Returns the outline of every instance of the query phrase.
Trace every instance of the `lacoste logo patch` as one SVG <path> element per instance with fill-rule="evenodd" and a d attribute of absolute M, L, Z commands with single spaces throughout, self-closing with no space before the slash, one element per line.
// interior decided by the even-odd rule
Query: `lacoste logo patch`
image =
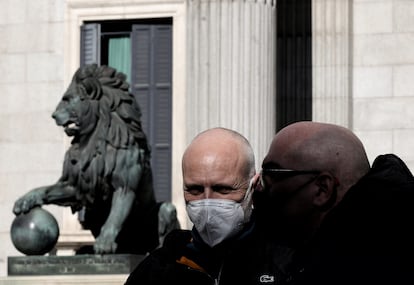
<path fill-rule="evenodd" d="M 259 278 L 259 281 L 262 283 L 274 283 L 274 278 L 275 280 L 274 276 L 269 275 L 267 274 L 263 274 L 265 275 L 261 275 Z"/>

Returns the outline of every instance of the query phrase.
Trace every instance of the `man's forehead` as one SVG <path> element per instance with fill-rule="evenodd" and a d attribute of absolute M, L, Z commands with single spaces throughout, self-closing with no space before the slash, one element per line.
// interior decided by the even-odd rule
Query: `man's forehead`
<path fill-rule="evenodd" d="M 287 136 L 275 136 L 268 150 L 268 152 L 263 160 L 262 168 L 284 168 L 288 167 L 292 162 L 292 155 L 297 149 L 299 142 L 291 137 Z"/>
<path fill-rule="evenodd" d="M 223 171 L 217 171 L 217 169 L 214 171 L 201 171 L 193 169 L 190 169 L 183 177 L 184 184 L 189 185 L 201 185 L 205 187 L 211 187 L 220 185 L 223 186 L 234 186 L 238 184 L 242 180 L 243 176 L 239 173 L 235 171 L 229 171 L 229 169 L 223 169 Z"/>

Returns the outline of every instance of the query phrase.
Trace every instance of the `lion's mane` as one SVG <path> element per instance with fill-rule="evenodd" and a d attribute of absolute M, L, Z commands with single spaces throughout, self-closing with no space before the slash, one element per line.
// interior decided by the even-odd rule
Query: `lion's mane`
<path fill-rule="evenodd" d="M 108 66 L 98 66 L 94 64 L 79 68 L 74 75 L 68 90 L 76 90 L 77 95 L 84 98 L 81 104 L 88 104 L 85 114 L 80 117 L 80 132 L 73 138 L 72 145 L 66 154 L 62 179 L 77 187 L 77 198 L 81 203 L 72 207 L 74 211 L 87 204 L 93 204 L 97 199 L 102 201 L 107 200 L 118 185 L 135 190 L 137 183 L 129 181 L 130 177 L 127 169 L 132 156 L 138 160 L 131 163 L 139 163 L 144 168 L 143 173 L 151 171 L 149 162 L 150 152 L 146 136 L 142 129 L 141 122 L 141 111 L 132 94 L 128 92 L 129 87 L 124 74 Z"/>

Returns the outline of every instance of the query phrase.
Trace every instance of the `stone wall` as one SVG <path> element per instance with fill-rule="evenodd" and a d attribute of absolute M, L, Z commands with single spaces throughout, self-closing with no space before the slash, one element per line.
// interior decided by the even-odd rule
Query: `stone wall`
<path fill-rule="evenodd" d="M 1 39 L 0 48 L 0 92 L 2 100 L 0 116 L 0 186 L 1 190 L 0 203 L 0 276 L 7 275 L 7 256 L 18 254 L 11 242 L 9 231 L 13 217 L 12 206 L 17 197 L 34 187 L 55 182 L 59 178 L 65 147 L 65 136 L 61 129 L 55 125 L 51 115 L 63 91 L 63 57 L 64 13 L 62 0 L 19 1 L 9 0 L 2 0 L 0 12 L 0 35 Z M 50 207 L 58 221 L 62 221 L 62 212 L 54 207 Z"/>
<path fill-rule="evenodd" d="M 339 124 L 351 128 L 361 139 L 365 145 L 371 163 L 378 154 L 394 153 L 400 156 L 414 170 L 414 152 L 412 146 L 414 142 L 414 114 L 411 110 L 414 103 L 414 81 L 412 77 L 414 69 L 414 16 L 414 2 L 409 0 L 356 0 L 352 1 L 334 0 L 313 0 L 312 4 L 313 70 L 313 120 Z"/>
<path fill-rule="evenodd" d="M 353 80 L 352 88 L 353 98 L 353 128 L 361 137 L 367 148 L 369 156 L 372 160 L 377 154 L 392 152 L 398 155 L 409 164 L 410 169 L 414 171 L 414 114 L 412 110 L 414 103 L 414 2 L 409 0 L 355 0 L 352 7 L 353 19 L 353 36 L 351 44 L 353 48 L 352 60 L 353 70 L 352 74 Z"/>

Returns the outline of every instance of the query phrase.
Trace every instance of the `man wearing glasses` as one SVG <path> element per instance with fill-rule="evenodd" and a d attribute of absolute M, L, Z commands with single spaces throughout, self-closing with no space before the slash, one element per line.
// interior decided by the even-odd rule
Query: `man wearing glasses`
<path fill-rule="evenodd" d="M 350 130 L 336 125 L 312 122 L 297 122 L 286 127 L 276 134 L 264 159 L 254 196 L 254 202 L 258 229 L 276 244 L 295 250 L 286 267 L 287 277 L 278 284 L 316 284 L 320 285 L 351 284 L 414 284 L 414 237 L 412 229 L 414 222 L 414 178 L 405 164 L 397 156 L 390 154 L 378 156 L 371 167 L 362 143 Z"/>

